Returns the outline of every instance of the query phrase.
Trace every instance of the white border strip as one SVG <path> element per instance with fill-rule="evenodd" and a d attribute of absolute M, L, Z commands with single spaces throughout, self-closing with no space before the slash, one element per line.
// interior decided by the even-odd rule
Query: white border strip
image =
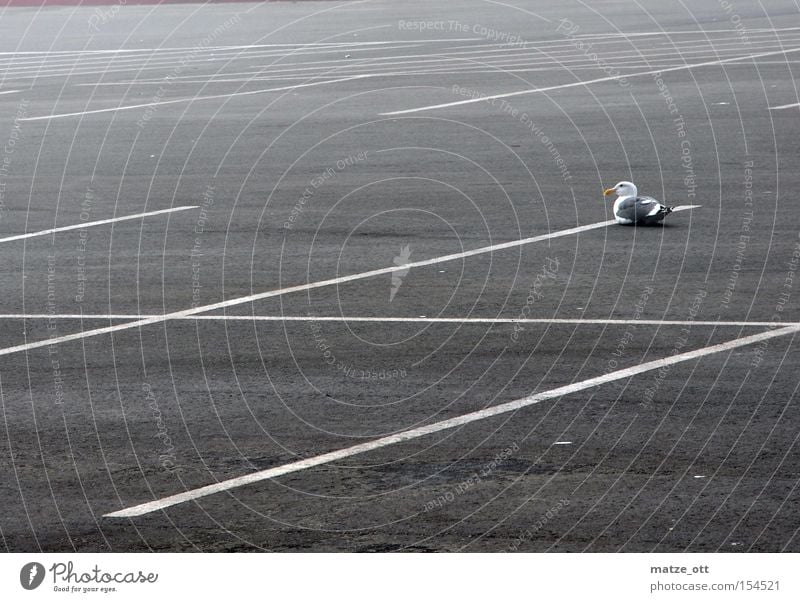
<path fill-rule="evenodd" d="M 193 500 L 261 481 L 301 471 L 418 438 L 531 406 L 549 400 L 664 367 L 786 335 L 797 333 L 800 329 L 800 324 L 778 329 L 675 355 L 606 374 L 456 417 L 402 432 L 357 445 L 223 481 L 103 515 L 108 518 L 127 518 L 140 516 Z"/>
<path fill-rule="evenodd" d="M 77 224 L 28 233 L 9 236 L 0 239 L 0 243 L 4 242 L 8 242 L 53 234 L 55 233 L 80 229 L 141 218 L 193 209 L 199 206 L 184 206 L 118 217 L 102 220 L 90 222 L 85 222 Z"/>

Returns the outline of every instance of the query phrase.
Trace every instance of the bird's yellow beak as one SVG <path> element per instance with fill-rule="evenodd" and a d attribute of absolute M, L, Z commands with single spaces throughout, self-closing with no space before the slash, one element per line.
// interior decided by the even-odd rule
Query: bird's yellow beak
<path fill-rule="evenodd" d="M 607 196 L 612 194 L 615 193 L 615 189 L 614 188 L 611 188 L 604 190 L 604 196 Z"/>

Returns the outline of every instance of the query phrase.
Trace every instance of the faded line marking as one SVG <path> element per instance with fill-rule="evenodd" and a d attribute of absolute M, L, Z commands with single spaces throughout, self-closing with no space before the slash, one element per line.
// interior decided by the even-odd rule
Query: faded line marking
<path fill-rule="evenodd" d="M 767 108 L 770 110 L 780 110 L 789 108 L 800 107 L 800 102 L 796 103 L 781 105 Z"/>
<path fill-rule="evenodd" d="M 367 42 L 320 42 L 241 45 L 213 46 L 204 47 L 203 51 L 209 53 L 230 50 L 242 50 L 264 48 L 307 48 L 311 49 L 318 48 L 338 47 L 377 46 L 399 43 L 406 44 L 432 43 L 458 41 L 481 41 L 485 38 L 475 37 L 469 38 L 448 38 L 413 40 L 390 40 Z M 16 51 L 0 52 L 0 56 L 54 56 L 65 55 L 70 56 L 100 54 L 141 53 L 148 53 L 157 54 L 167 52 L 197 51 L 197 47 L 157 47 L 155 48 L 122 49 L 80 50 L 48 51 Z M 377 29 L 391 27 L 387 25 L 375 27 Z"/>

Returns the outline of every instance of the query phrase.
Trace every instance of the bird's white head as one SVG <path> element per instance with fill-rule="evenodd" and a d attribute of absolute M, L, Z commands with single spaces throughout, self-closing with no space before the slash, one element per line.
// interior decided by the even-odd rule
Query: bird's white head
<path fill-rule="evenodd" d="M 625 181 L 621 181 L 613 187 L 605 190 L 603 195 L 607 196 L 616 193 L 620 197 L 634 197 L 638 195 L 637 187 L 631 182 Z"/>

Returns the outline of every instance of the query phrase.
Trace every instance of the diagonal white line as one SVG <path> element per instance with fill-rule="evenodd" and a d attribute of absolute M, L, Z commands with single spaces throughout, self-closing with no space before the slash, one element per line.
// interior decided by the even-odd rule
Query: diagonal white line
<path fill-rule="evenodd" d="M 34 232 L 9 236 L 0 238 L 0 243 L 42 236 L 67 231 L 131 220 L 152 216 L 182 211 L 199 207 L 197 206 L 182 206 L 148 212 L 112 218 L 90 222 L 86 222 Z"/>
<path fill-rule="evenodd" d="M 0 349 L 0 356 L 8 355 L 38 348 L 163 322 L 273 297 L 330 286 L 423 266 L 433 265 L 454 260 L 521 246 L 606 227 L 616 223 L 614 219 L 553 232 L 524 239 L 497 244 L 466 251 L 405 264 L 378 269 L 360 273 L 263 292 L 206 305 L 110 326 L 80 332 L 62 336 Z M 697 207 L 693 205 L 674 207 L 673 212 L 681 211 Z"/>
<path fill-rule="evenodd" d="M 425 426 L 397 433 L 361 444 L 223 481 L 103 515 L 109 518 L 127 518 L 139 516 L 211 495 L 261 481 L 297 472 L 382 448 L 514 411 L 549 400 L 664 367 L 786 335 L 797 333 L 800 329 L 800 324 L 741 338 L 652 361 L 546 391 Z"/>
<path fill-rule="evenodd" d="M 392 116 L 445 108 L 512 97 L 575 87 L 585 86 L 593 84 L 645 76 L 662 73 L 689 70 L 709 66 L 714 66 L 728 63 L 754 59 L 766 56 L 783 55 L 800 51 L 800 47 L 769 52 L 759 53 L 736 57 L 673 67 L 619 75 L 575 82 L 564 84 L 485 96 L 456 101 L 401 110 L 379 113 L 382 116 Z"/>

